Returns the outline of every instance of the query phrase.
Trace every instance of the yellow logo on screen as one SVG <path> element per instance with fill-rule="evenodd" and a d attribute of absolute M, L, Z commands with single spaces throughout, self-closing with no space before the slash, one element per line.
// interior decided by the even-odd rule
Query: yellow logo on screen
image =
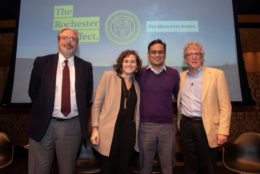
<path fill-rule="evenodd" d="M 105 28 L 106 36 L 113 42 L 120 45 L 130 44 L 131 43 L 137 39 L 140 33 L 141 29 L 140 21 L 136 15 L 132 12 L 127 10 L 119 10 L 114 12 L 107 18 L 107 19 L 105 23 Z"/>

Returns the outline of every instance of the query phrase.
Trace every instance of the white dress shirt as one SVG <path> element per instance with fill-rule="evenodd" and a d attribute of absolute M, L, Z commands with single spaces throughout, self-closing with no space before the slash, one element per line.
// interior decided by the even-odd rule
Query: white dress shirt
<path fill-rule="evenodd" d="M 57 68 L 56 78 L 55 97 L 54 108 L 52 116 L 55 117 L 64 119 L 68 119 L 78 116 L 78 112 L 76 100 L 75 80 L 75 71 L 74 60 L 74 56 L 73 56 L 68 59 L 68 63 L 70 74 L 70 91 L 71 109 L 71 113 L 67 116 L 65 117 L 61 112 L 61 103 L 62 89 L 62 85 L 63 69 L 65 65 L 64 61 L 66 60 L 64 56 L 63 55 L 59 53 L 58 63 Z"/>
<path fill-rule="evenodd" d="M 163 70 L 166 71 L 166 67 L 165 66 L 161 66 L 163 67 L 159 70 L 156 70 L 153 68 L 152 67 L 150 64 L 148 67 L 147 65 L 147 69 L 151 69 L 151 72 L 152 70 L 155 74 L 159 75 L 157 74 L 160 74 Z"/>

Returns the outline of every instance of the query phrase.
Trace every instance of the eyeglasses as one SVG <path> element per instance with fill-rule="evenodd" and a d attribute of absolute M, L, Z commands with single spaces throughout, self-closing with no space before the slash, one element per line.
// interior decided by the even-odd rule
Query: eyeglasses
<path fill-rule="evenodd" d="M 156 55 L 158 53 L 160 55 L 164 54 L 166 52 L 163 50 L 150 50 L 149 53 L 153 55 Z"/>
<path fill-rule="evenodd" d="M 60 38 L 63 39 L 61 40 L 68 42 L 66 41 L 75 42 L 76 40 L 77 39 L 73 37 L 69 37 L 65 36 Z"/>
<path fill-rule="evenodd" d="M 198 52 L 199 53 L 194 53 L 186 54 L 187 57 L 198 56 L 200 56 L 202 54 Z"/>

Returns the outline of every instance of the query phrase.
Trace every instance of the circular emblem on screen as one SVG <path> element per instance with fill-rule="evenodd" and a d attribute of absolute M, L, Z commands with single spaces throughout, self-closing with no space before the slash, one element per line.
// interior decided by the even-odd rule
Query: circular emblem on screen
<path fill-rule="evenodd" d="M 113 42 L 120 45 L 128 44 L 134 41 L 139 36 L 141 28 L 140 22 L 138 18 L 135 14 L 130 11 L 126 10 L 120 10 L 112 13 L 107 19 L 105 25 L 105 31 L 108 38 Z"/>

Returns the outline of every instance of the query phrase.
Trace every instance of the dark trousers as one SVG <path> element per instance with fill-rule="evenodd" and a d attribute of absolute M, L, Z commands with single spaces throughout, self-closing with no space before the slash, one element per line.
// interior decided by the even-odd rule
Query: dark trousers
<path fill-rule="evenodd" d="M 120 122 L 120 124 L 116 124 L 112 143 L 109 157 L 99 154 L 99 158 L 101 170 L 101 174 L 127 174 L 128 170 L 128 168 L 134 149 L 136 135 L 135 122 L 131 121 L 129 122 Z"/>
<path fill-rule="evenodd" d="M 67 120 L 61 121 L 56 120 L 58 119 L 51 119 L 49 126 L 42 140 L 38 142 L 30 138 L 29 143 L 29 149 L 28 174 L 49 174 L 51 170 L 53 159 L 54 161 L 54 153 L 56 152 L 57 159 L 59 168 L 59 174 L 75 174 L 75 165 L 78 151 L 80 146 L 81 138 L 81 133 L 79 117 L 75 117 L 75 118 Z"/>
<path fill-rule="evenodd" d="M 211 148 L 209 147 L 206 135 L 202 121 L 203 120 L 196 120 L 188 119 L 187 117 L 183 116 L 180 123 L 180 128 L 181 144 L 183 155 L 185 171 L 186 174 L 215 174 L 216 172 L 217 149 L 218 148 Z"/>
<path fill-rule="evenodd" d="M 174 124 L 149 123 L 148 123 L 140 123 L 139 129 L 138 140 L 139 147 L 140 153 L 140 164 L 141 174 L 151 174 L 152 172 L 153 167 L 153 163 L 156 152 L 157 152 L 159 159 L 160 163 L 161 171 L 162 174 L 172 174 L 173 170 L 175 150 L 176 138 L 176 129 L 174 125 Z"/>

